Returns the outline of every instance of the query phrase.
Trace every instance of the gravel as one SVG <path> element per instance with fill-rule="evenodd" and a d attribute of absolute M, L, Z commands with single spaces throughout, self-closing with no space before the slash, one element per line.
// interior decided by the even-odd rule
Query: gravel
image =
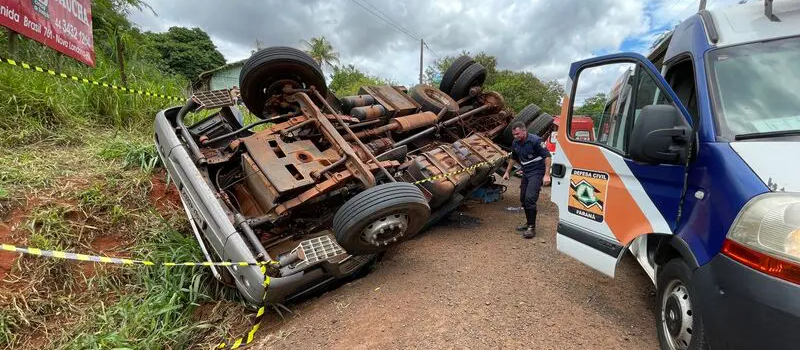
<path fill-rule="evenodd" d="M 658 349 L 653 311 L 654 293 L 649 279 L 630 255 L 626 254 L 612 279 L 557 251 L 555 242 L 556 208 L 549 198 L 549 188 L 542 189 L 536 239 L 525 240 L 514 229 L 524 218 L 523 212 L 506 210 L 518 205 L 518 179 L 512 179 L 502 201 L 487 204 L 473 203 L 465 204 L 441 224 L 390 250 L 371 274 L 319 296 L 288 307 L 294 311 L 283 320 L 272 313 L 263 324 L 253 348 L 399 349 L 420 348 L 599 349 Z"/>

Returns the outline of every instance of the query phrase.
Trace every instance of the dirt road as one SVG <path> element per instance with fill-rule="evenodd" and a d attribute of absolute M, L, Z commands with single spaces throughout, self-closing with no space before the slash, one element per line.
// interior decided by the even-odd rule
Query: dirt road
<path fill-rule="evenodd" d="M 420 348 L 431 349 L 460 348 L 567 349 L 658 349 L 652 309 L 653 295 L 648 279 L 630 255 L 626 254 L 615 279 L 611 279 L 558 252 L 555 246 L 556 207 L 549 200 L 549 189 L 543 190 L 540 200 L 539 233 L 535 239 L 525 241 L 513 228 L 524 220 L 522 212 L 510 212 L 505 208 L 518 205 L 518 179 L 512 179 L 502 201 L 488 204 L 467 204 L 454 213 L 449 220 L 390 251 L 371 274 L 316 298 L 290 306 L 294 313 L 282 321 L 273 317 L 262 324 L 263 330 L 253 348 L 397 349 Z"/>

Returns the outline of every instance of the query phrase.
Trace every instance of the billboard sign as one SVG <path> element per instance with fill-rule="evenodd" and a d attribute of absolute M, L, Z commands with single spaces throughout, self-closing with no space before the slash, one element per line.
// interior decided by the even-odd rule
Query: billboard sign
<path fill-rule="evenodd" d="M 91 0 L 0 0 L 0 24 L 20 34 L 37 41 L 90 66 L 95 67 L 95 56 L 93 42 L 91 7 Z"/>

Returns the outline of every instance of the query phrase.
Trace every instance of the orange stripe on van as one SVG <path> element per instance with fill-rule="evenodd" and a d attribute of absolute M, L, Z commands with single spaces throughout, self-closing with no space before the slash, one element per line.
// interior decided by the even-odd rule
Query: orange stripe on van
<path fill-rule="evenodd" d="M 608 192 L 606 197 L 604 219 L 615 236 L 624 246 L 640 235 L 653 232 L 652 226 L 620 178 L 615 172 L 599 147 L 577 142 L 570 141 L 567 137 L 566 122 L 558 130 L 558 145 L 573 166 L 579 168 L 586 168 L 590 170 L 605 172 L 609 174 L 609 181 Z M 570 98 L 565 96 L 563 102 L 561 116 L 569 116 Z"/>

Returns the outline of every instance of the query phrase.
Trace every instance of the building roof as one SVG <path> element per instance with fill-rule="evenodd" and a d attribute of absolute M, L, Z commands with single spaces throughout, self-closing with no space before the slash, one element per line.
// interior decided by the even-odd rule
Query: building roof
<path fill-rule="evenodd" d="M 238 61 L 232 62 L 210 70 L 202 72 L 199 74 L 199 78 L 202 79 L 207 76 L 213 73 L 230 67 L 239 66 L 243 65 L 249 58 L 249 57 Z"/>

